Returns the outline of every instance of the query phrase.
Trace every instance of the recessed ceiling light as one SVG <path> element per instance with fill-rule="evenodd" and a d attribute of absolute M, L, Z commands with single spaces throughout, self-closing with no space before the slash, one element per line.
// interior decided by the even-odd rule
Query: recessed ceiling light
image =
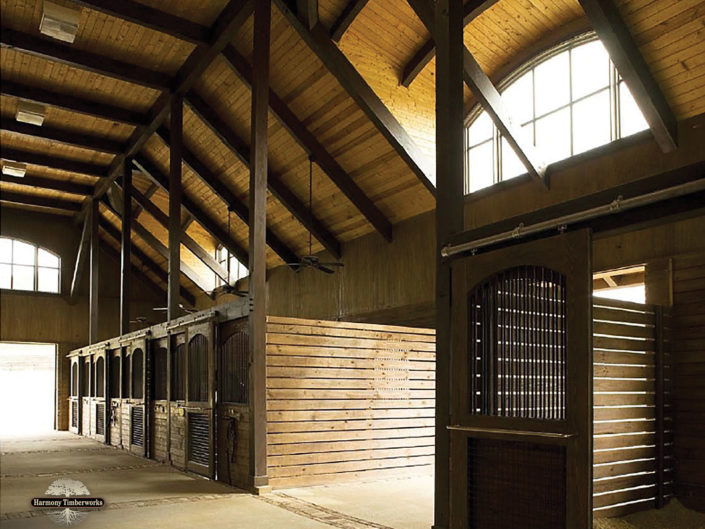
<path fill-rule="evenodd" d="M 41 126 L 43 123 L 45 115 L 45 108 L 43 105 L 27 101 L 20 100 L 18 106 L 16 117 L 17 121 L 34 125 Z"/>
<path fill-rule="evenodd" d="M 2 161 L 2 173 L 9 176 L 20 177 L 24 177 L 26 172 L 26 164 L 12 161 Z"/>
<path fill-rule="evenodd" d="M 73 43 L 77 34 L 80 10 L 61 6 L 48 1 L 44 1 L 42 16 L 39 29 L 41 33 L 48 36 L 64 42 Z"/>

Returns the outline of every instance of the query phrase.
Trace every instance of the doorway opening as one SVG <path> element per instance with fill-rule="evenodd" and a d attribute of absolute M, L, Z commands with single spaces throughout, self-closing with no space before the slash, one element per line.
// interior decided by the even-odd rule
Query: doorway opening
<path fill-rule="evenodd" d="M 639 303 L 646 303 L 645 274 L 645 265 L 634 266 L 601 272 L 593 274 L 593 293 L 595 297 L 602 298 Z"/>
<path fill-rule="evenodd" d="M 0 434 L 3 438 L 33 435 L 51 432 L 54 428 L 55 396 L 55 344 L 47 344 L 0 342 Z"/>

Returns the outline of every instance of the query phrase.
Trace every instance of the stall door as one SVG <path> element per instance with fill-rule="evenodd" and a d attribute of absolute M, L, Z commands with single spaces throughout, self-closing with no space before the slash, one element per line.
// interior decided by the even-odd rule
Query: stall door
<path fill-rule="evenodd" d="M 210 477 L 214 477 L 214 394 L 215 388 L 214 363 L 214 349 L 213 322 L 207 322 L 202 324 L 190 326 L 187 331 L 186 413 L 186 468 L 192 471 Z"/>
<path fill-rule="evenodd" d="M 451 442 L 451 529 L 499 529 L 518 527 L 525 529 L 587 529 L 591 526 L 592 400 L 590 234 L 582 230 L 458 260 L 452 267 L 453 327 Z"/>
<path fill-rule="evenodd" d="M 129 432 L 130 436 L 129 443 L 131 452 L 144 456 L 146 452 L 147 409 L 145 404 L 146 386 L 146 364 L 147 340 L 141 339 L 130 344 L 128 357 L 130 369 L 129 394 Z"/>

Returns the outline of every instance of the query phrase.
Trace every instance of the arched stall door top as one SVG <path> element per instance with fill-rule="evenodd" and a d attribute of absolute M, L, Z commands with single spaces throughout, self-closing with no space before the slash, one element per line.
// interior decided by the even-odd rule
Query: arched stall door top
<path fill-rule="evenodd" d="M 105 395 L 105 388 L 104 384 L 105 380 L 105 360 L 103 355 L 98 356 L 95 362 L 95 396 L 102 399 Z"/>
<path fill-rule="evenodd" d="M 468 410 L 471 414 L 480 415 L 551 420 L 565 420 L 566 413 L 566 277 L 550 268 L 542 266 L 518 266 L 503 270 L 484 280 L 467 293 L 468 326 L 467 331 L 467 350 L 469 398 Z"/>
<path fill-rule="evenodd" d="M 187 400 L 190 402 L 205 402 L 209 400 L 208 395 L 208 371 L 209 341 L 207 337 L 199 333 L 190 338 L 188 346 L 188 391 Z"/>
<path fill-rule="evenodd" d="M 144 353 L 142 348 L 136 347 L 131 354 L 131 377 L 132 387 L 131 398 L 136 399 L 143 399 L 144 397 L 143 385 L 144 381 Z"/>
<path fill-rule="evenodd" d="M 78 360 L 72 360 L 71 365 L 71 397 L 77 397 L 78 395 L 79 383 L 79 379 Z"/>
<path fill-rule="evenodd" d="M 220 349 L 220 367 L 219 376 L 221 396 L 220 398 L 222 402 L 242 404 L 249 404 L 249 335 L 246 328 L 234 331 L 223 343 Z"/>
<path fill-rule="evenodd" d="M 183 341 L 180 342 L 176 339 L 179 337 L 174 337 L 175 344 L 172 345 L 171 356 L 171 401 L 185 401 L 185 370 L 184 366 L 186 345 Z"/>

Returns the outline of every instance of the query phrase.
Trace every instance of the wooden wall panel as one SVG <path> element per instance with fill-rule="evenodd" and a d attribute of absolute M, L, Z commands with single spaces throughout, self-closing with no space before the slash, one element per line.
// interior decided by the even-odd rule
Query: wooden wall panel
<path fill-rule="evenodd" d="M 156 400 L 152 402 L 151 424 L 152 426 L 152 458 L 158 461 L 163 462 L 168 461 L 167 445 L 168 433 L 168 426 L 167 401 L 161 400 Z"/>
<path fill-rule="evenodd" d="M 267 326 L 267 422 L 268 470 L 271 485 L 275 488 L 310 485 L 336 481 L 415 473 L 431 472 L 434 452 L 435 336 L 433 330 L 415 328 L 287 318 L 269 316 Z"/>
<path fill-rule="evenodd" d="M 594 422 L 593 505 L 594 517 L 614 517 L 641 510 L 653 509 L 656 504 L 660 446 L 661 440 L 657 416 L 657 343 L 656 316 L 654 306 L 595 298 L 593 309 Z M 664 495 L 672 496 L 673 470 L 672 456 L 673 440 L 670 406 L 664 406 L 665 426 L 663 436 L 664 472 Z"/>
<path fill-rule="evenodd" d="M 679 499 L 689 507 L 703 510 L 705 505 L 705 420 L 705 313 L 705 251 L 673 258 L 673 295 L 674 301 L 672 321 L 673 329 L 675 455 L 677 492 Z"/>

